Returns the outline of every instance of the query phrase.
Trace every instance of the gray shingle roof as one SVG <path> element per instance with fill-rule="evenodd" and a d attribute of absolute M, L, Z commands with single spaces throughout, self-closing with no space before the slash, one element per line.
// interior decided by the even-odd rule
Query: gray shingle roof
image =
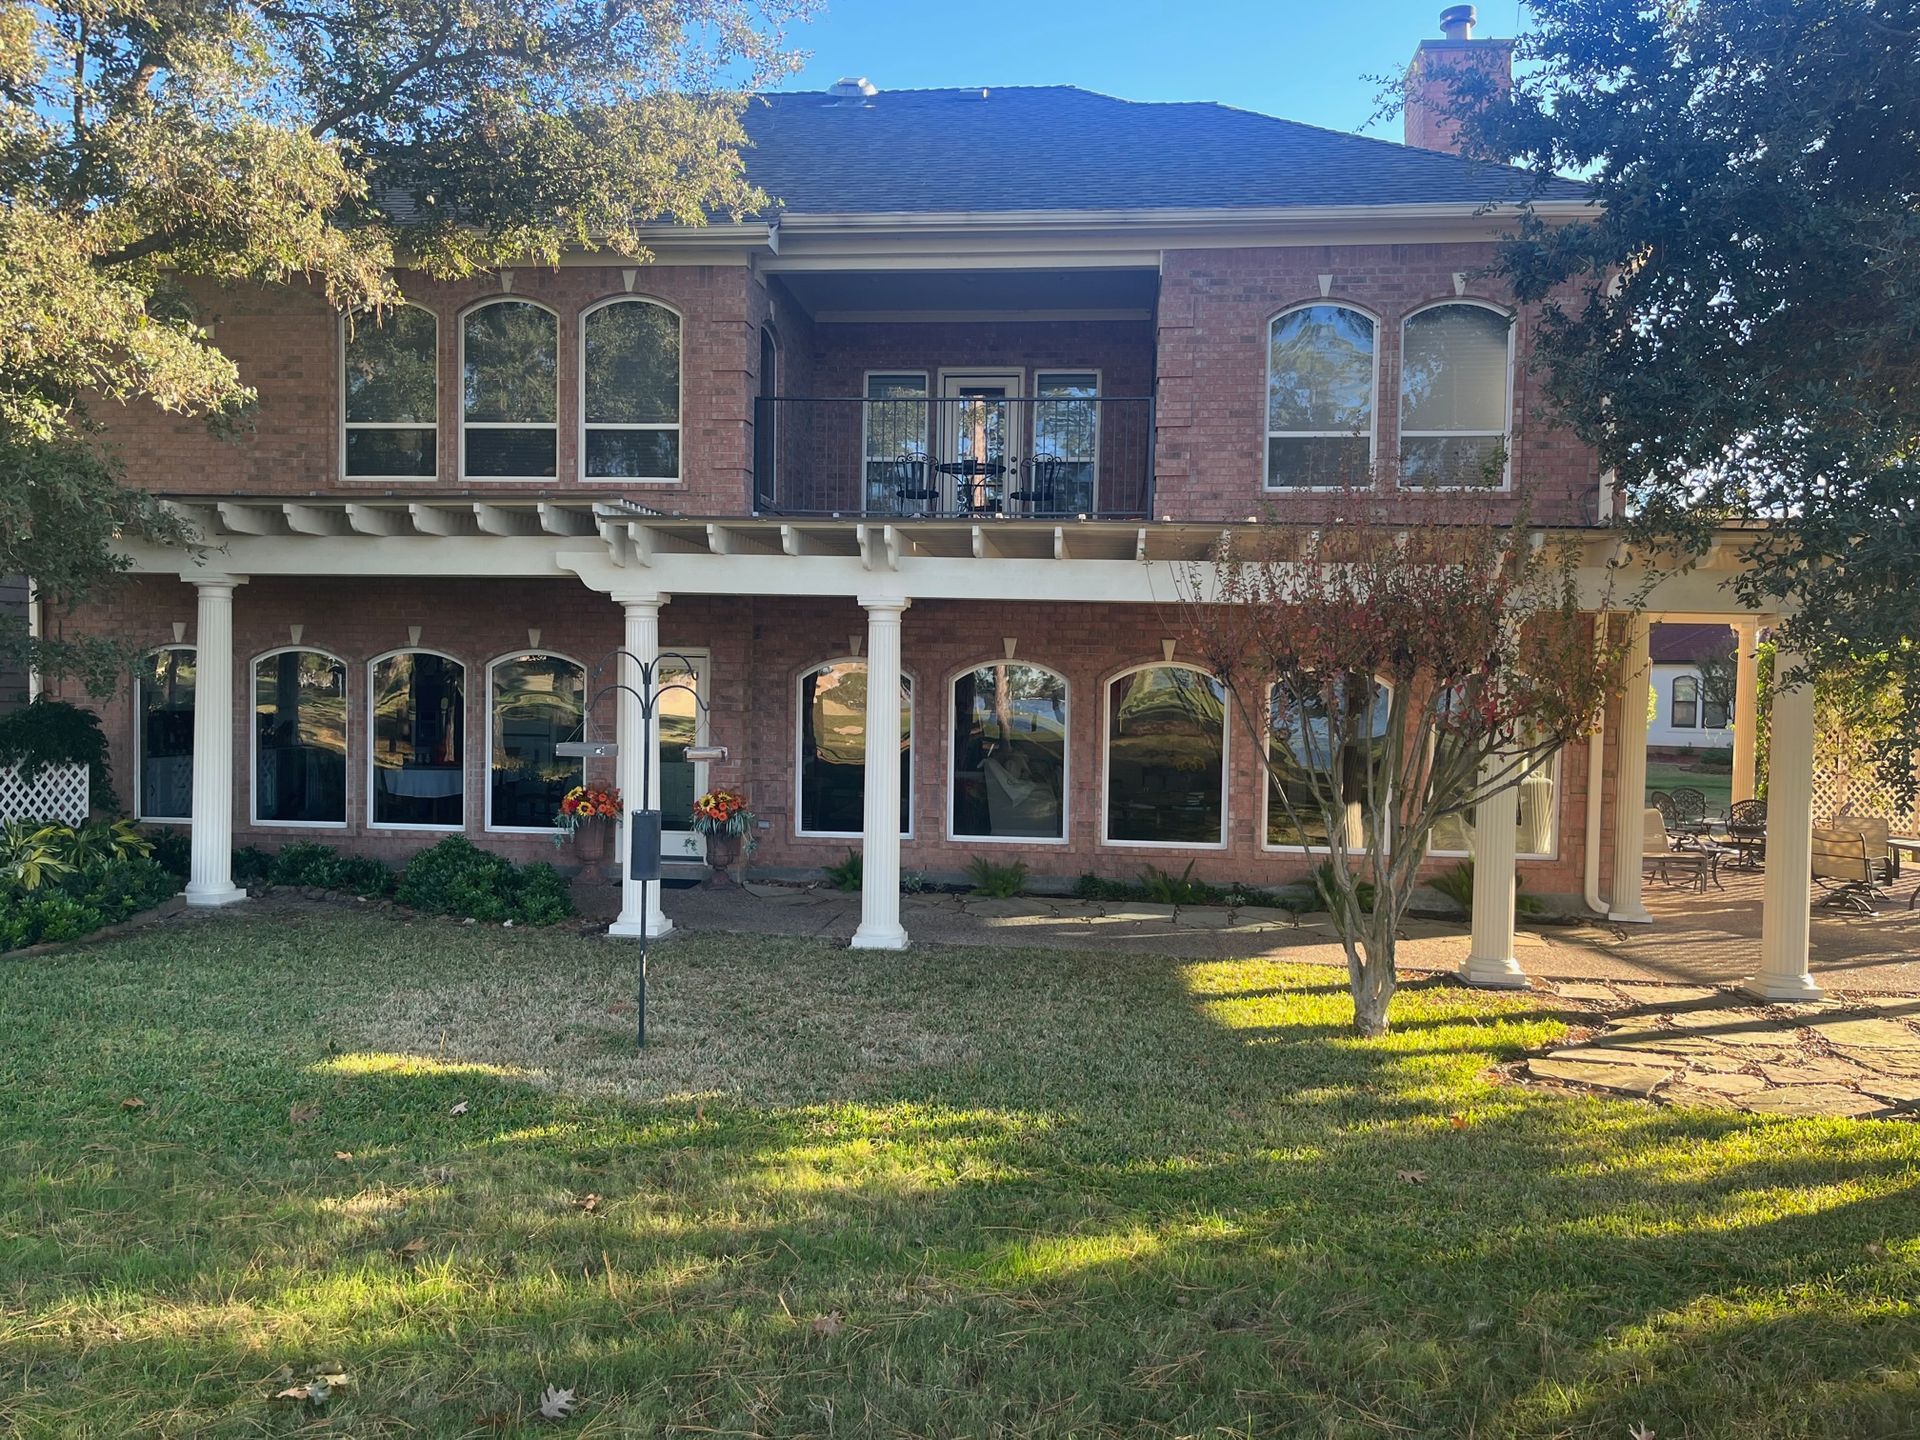
<path fill-rule="evenodd" d="M 897 91 L 844 100 L 821 93 L 773 94 L 750 106 L 744 122 L 754 146 L 745 154 L 749 176 L 790 215 L 1369 205 L 1420 203 L 1474 204 L 1524 198 L 1535 182 L 1526 172 L 1208 103 L 1138 103 L 1068 86 Z M 1552 179 L 1537 194 L 1552 198 L 1584 199 L 1583 184 Z"/>

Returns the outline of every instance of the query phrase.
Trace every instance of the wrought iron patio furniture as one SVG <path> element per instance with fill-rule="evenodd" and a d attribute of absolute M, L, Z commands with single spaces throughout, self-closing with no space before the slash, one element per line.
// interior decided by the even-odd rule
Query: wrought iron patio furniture
<path fill-rule="evenodd" d="M 1654 790 L 1647 792 L 1646 801 L 1647 806 L 1658 811 L 1666 828 L 1671 831 L 1677 820 L 1671 795 L 1664 791 Z"/>
<path fill-rule="evenodd" d="M 1729 841 L 1739 854 L 1735 863 L 1741 869 L 1756 869 L 1759 859 L 1765 855 L 1767 811 L 1766 802 L 1756 799 L 1749 799 L 1734 803 L 1728 810 L 1725 827 Z"/>
<path fill-rule="evenodd" d="M 1028 513 L 1038 515 L 1055 515 L 1065 513 L 1067 507 L 1062 503 L 1065 495 L 1068 463 L 1057 455 L 1043 454 L 1032 457 L 1028 466 L 1027 485 L 1009 492 L 1009 498 L 1025 507 Z"/>
<path fill-rule="evenodd" d="M 934 513 L 941 493 L 933 484 L 925 454 L 905 450 L 895 459 L 872 462 L 869 467 L 870 494 L 892 496 L 895 514 L 924 516 Z"/>
<path fill-rule="evenodd" d="M 1707 806 L 1705 793 L 1693 787 L 1678 787 L 1670 792 L 1673 814 L 1670 826 L 1678 836 L 1694 838 L 1710 833 L 1713 824 L 1707 819 Z"/>

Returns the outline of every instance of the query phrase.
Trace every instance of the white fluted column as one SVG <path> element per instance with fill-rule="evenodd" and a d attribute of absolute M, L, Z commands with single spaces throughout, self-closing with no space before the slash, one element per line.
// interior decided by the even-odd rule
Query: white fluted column
<path fill-rule="evenodd" d="M 674 928 L 661 907 L 661 887 L 658 881 L 646 886 L 629 875 L 630 838 L 625 813 L 635 808 L 659 809 L 661 788 L 658 718 L 644 724 L 636 695 L 642 689 L 641 664 L 657 662 L 659 653 L 659 613 L 670 597 L 654 594 L 615 597 L 623 607 L 625 620 L 617 714 L 618 782 L 623 798 L 623 817 L 618 837 L 622 884 L 621 913 L 609 927 L 609 935 L 626 938 L 658 938 Z M 643 755 L 649 775 L 644 794 L 642 786 Z"/>
<path fill-rule="evenodd" d="M 218 907 L 246 900 L 246 892 L 232 884 L 231 863 L 235 773 L 234 739 L 233 591 L 242 578 L 224 575 L 196 579 L 197 598 L 190 854 L 190 877 L 184 894 L 188 906 Z"/>
<path fill-rule="evenodd" d="M 1760 972 L 1743 983 L 1746 991 L 1773 1001 L 1819 999 L 1821 992 L 1809 975 L 1811 833 L 1815 720 L 1813 687 L 1809 682 L 1783 692 L 1777 684 L 1801 662 L 1799 657 L 1783 651 L 1777 654 L 1769 739 L 1767 819 Z"/>
<path fill-rule="evenodd" d="M 1756 798 L 1757 790 L 1757 745 L 1758 621 L 1747 620 L 1735 624 L 1737 640 L 1735 690 L 1733 710 L 1734 731 L 1731 794 L 1735 802 Z"/>
<path fill-rule="evenodd" d="M 898 744 L 902 673 L 902 617 L 908 601 L 895 598 L 861 598 L 868 618 L 861 924 L 850 941 L 854 948 L 893 950 L 905 949 L 910 939 L 900 922 L 900 755 Z"/>
<path fill-rule="evenodd" d="M 1652 923 L 1642 899 L 1642 872 L 1648 729 L 1649 623 L 1643 614 L 1628 617 L 1628 644 L 1622 667 L 1621 722 L 1617 731 L 1612 902 L 1609 918 L 1615 922 L 1641 924 Z"/>
<path fill-rule="evenodd" d="M 1515 870 L 1519 788 L 1512 784 L 1481 802 L 1475 809 L 1473 833 L 1473 903 L 1469 956 L 1457 972 L 1464 983 L 1487 988 L 1525 989 L 1529 983 L 1514 954 L 1516 874 Z M 1499 769 L 1497 760 L 1488 762 L 1483 779 Z"/>

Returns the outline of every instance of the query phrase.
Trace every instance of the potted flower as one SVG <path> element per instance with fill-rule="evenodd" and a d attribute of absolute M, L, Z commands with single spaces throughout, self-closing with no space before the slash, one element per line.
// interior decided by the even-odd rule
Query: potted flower
<path fill-rule="evenodd" d="M 707 859 L 716 876 L 722 877 L 743 851 L 750 855 L 756 844 L 753 832 L 755 817 L 747 807 L 747 798 L 737 792 L 717 790 L 702 795 L 693 805 L 690 824 L 694 831 L 707 837 Z"/>
<path fill-rule="evenodd" d="M 621 794 L 616 787 L 589 784 L 574 787 L 563 798 L 554 822 L 557 832 L 555 842 L 557 846 L 571 840 L 576 857 L 584 864 L 595 864 L 605 860 L 609 851 L 613 826 L 622 812 Z"/>

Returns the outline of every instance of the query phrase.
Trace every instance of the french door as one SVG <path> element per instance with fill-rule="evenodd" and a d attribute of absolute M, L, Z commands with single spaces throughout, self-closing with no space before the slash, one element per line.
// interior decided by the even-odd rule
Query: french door
<path fill-rule="evenodd" d="M 705 650 L 680 648 L 664 651 L 659 696 L 662 833 L 662 857 L 668 860 L 705 860 L 707 838 L 691 829 L 692 802 L 708 788 L 708 763 L 686 759 L 687 748 L 709 744 L 707 716 L 695 698 L 706 699 L 710 693 L 710 656 Z M 685 658 L 691 670 L 672 663 L 674 653 Z"/>

